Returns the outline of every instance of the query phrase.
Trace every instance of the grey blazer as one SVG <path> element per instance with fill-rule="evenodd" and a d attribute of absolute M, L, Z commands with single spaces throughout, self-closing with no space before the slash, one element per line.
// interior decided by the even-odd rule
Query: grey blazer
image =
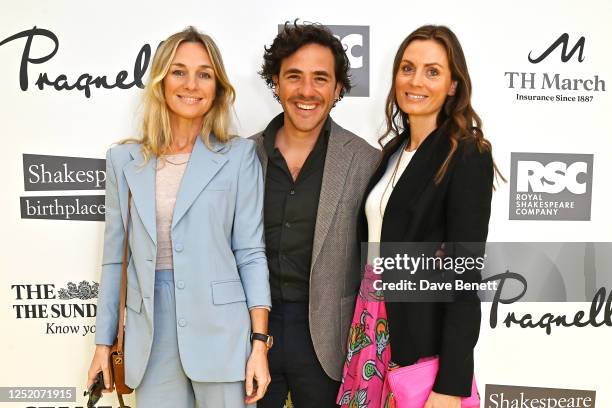
<path fill-rule="evenodd" d="M 317 356 L 326 374 L 340 382 L 346 347 L 347 336 L 353 314 L 357 291 L 360 283 L 360 251 L 357 235 L 357 224 L 358 214 L 363 194 L 380 158 L 380 152 L 359 137 L 332 121 L 316 221 L 310 276 L 309 301 L 309 318 L 310 332 Z M 261 161 L 265 178 L 268 160 L 263 144 L 262 131 L 250 137 L 256 142 L 258 155 Z"/>

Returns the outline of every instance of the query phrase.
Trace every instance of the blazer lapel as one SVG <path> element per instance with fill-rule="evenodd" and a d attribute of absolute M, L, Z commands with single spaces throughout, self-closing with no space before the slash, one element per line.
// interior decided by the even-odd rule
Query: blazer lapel
<path fill-rule="evenodd" d="M 397 207 L 406 208 L 415 201 L 419 199 L 424 188 L 432 181 L 447 155 L 449 146 L 445 139 L 441 135 L 441 128 L 428 136 L 419 147 L 403 173 L 399 179 L 389 198 L 385 213 L 392 211 Z M 385 229 L 385 224 L 383 219 L 383 232 Z"/>
<path fill-rule="evenodd" d="M 129 152 L 133 160 L 129 162 L 124 166 L 123 171 L 130 189 L 132 193 L 133 203 L 144 225 L 147 232 L 156 245 L 155 191 L 155 180 L 157 159 L 153 155 L 145 165 L 141 149 L 135 149 Z"/>
<path fill-rule="evenodd" d="M 321 188 L 317 215 L 315 229 L 311 262 L 311 271 L 314 266 L 330 227 L 334 215 L 344 189 L 339 186 L 344 186 L 354 152 L 346 149 L 346 145 L 350 142 L 350 138 L 346 137 L 342 132 L 335 132 L 336 125 L 333 121 L 329 139 Z"/>
<path fill-rule="evenodd" d="M 255 136 L 254 140 L 256 144 L 256 151 L 262 167 L 264 181 L 266 180 L 267 166 L 268 162 L 268 158 L 263 142 L 263 134 L 259 134 Z"/>
<path fill-rule="evenodd" d="M 197 197 L 205 187 L 223 166 L 228 160 L 224 155 L 217 153 L 225 146 L 218 142 L 212 133 L 210 137 L 211 143 L 211 150 L 206 146 L 200 137 L 197 137 L 192 153 L 183 176 L 176 200 L 171 228 L 174 228 L 191 206 Z"/>

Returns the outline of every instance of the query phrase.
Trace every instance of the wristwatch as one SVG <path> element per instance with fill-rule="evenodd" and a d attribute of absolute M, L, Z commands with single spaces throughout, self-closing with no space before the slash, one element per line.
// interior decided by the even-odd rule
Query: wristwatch
<path fill-rule="evenodd" d="M 255 340 L 263 341 L 266 345 L 267 350 L 269 350 L 273 345 L 273 336 L 265 334 L 257 333 L 251 333 L 250 337 L 251 343 L 254 339 Z"/>

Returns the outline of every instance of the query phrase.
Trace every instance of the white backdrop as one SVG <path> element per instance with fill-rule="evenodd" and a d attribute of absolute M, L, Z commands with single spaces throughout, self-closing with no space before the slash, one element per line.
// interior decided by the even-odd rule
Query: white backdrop
<path fill-rule="evenodd" d="M 120 70 L 128 70 L 131 83 L 135 57 L 145 42 L 154 47 L 170 34 L 192 24 L 213 36 L 221 49 L 230 78 L 237 90 L 235 131 L 244 137 L 261 130 L 280 108 L 258 75 L 263 49 L 277 34 L 277 25 L 296 18 L 332 25 L 369 26 L 370 97 L 347 97 L 331 112 L 335 120 L 374 145 L 382 128 L 384 101 L 389 88 L 392 59 L 401 40 L 416 27 L 429 23 L 449 25 L 457 34 L 464 48 L 474 87 L 473 105 L 484 121 L 485 136 L 493 143 L 495 160 L 506 177 L 511 177 L 511 152 L 593 154 L 591 220 L 577 221 L 509 220 L 510 183 L 500 185 L 494 195 L 489 241 L 612 241 L 611 189 L 608 178 L 612 171 L 612 127 L 609 118 L 612 107 L 612 58 L 610 54 L 612 3 L 604 0 L 581 3 L 565 1 L 518 1 L 507 7 L 484 1 L 454 2 L 335 2 L 314 0 L 305 4 L 274 0 L 263 3 L 231 0 L 216 3 L 188 0 L 176 3 L 158 1 L 86 3 L 73 0 L 46 2 L 8 0 L 2 3 L 0 15 L 0 41 L 35 26 L 52 31 L 59 39 L 58 54 L 43 64 L 28 64 L 28 90 L 20 90 L 19 71 L 26 38 L 17 39 L 0 46 L 0 108 L 4 153 L 0 162 L 2 197 L 0 211 L 2 230 L 0 290 L 0 315 L 3 331 L 0 348 L 5 354 L 0 372 L 0 387 L 77 386 L 77 403 L 0 403 L 1 407 L 83 406 L 82 392 L 93 346 L 93 335 L 83 333 L 83 326 L 94 325 L 94 318 L 16 318 L 21 305 L 79 303 L 95 303 L 95 299 L 66 301 L 57 299 L 58 291 L 70 282 L 99 282 L 103 222 L 21 218 L 19 197 L 103 194 L 103 190 L 71 191 L 24 191 L 23 154 L 100 158 L 112 143 L 127 136 L 137 135 L 140 89 L 92 89 L 90 99 L 78 90 L 58 91 L 48 86 L 41 90 L 34 86 L 40 72 L 46 72 L 51 80 L 64 73 L 72 85 L 82 73 L 108 76 L 111 83 Z M 489 328 L 488 304 L 484 304 L 481 336 L 476 351 L 476 372 L 481 391 L 489 384 L 596 390 L 598 407 L 612 407 L 609 370 L 612 365 L 611 327 L 557 328 L 549 336 L 541 329 Z M 605 81 L 606 91 L 540 90 L 543 73 L 564 78 L 598 78 Z M 509 310 L 537 315 L 549 311 L 572 316 L 577 310 L 589 308 L 587 303 L 502 305 L 500 316 Z M 539 64 L 531 64 L 526 56 L 542 54 L 563 32 L 569 35 L 568 51 L 584 36 L 582 63 L 577 52 L 566 62 L 562 62 L 560 46 Z M 18 299 L 16 285 L 43 285 L 52 285 L 56 299 Z M 593 96 L 591 102 L 559 102 L 517 101 L 516 94 L 531 95 Z M 506 72 L 537 73 L 536 89 L 510 89 Z M 50 40 L 38 36 L 32 40 L 31 59 L 47 55 L 54 46 Z M 48 323 L 81 326 L 76 334 L 48 334 Z"/>

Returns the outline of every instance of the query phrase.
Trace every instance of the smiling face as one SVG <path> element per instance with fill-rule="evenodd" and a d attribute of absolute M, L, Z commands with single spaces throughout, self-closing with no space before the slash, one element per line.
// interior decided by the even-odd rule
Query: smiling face
<path fill-rule="evenodd" d="M 213 105 L 216 92 L 216 83 L 214 71 L 209 55 L 204 46 L 197 42 L 183 42 L 178 47 L 169 69 L 163 81 L 164 96 L 171 115 L 184 119 L 190 120 L 203 118 Z"/>
<path fill-rule="evenodd" d="M 417 117 L 426 117 L 435 121 L 444 104 L 447 96 L 454 95 L 457 82 L 452 80 L 447 54 L 445 48 L 434 40 L 415 40 L 410 42 L 404 51 L 395 79 L 395 95 L 399 108 L 408 115 L 409 119 Z"/>
<path fill-rule="evenodd" d="M 284 59 L 281 64 L 279 75 L 272 78 L 275 84 L 275 90 L 284 109 L 285 115 L 285 127 L 292 128 L 300 132 L 308 132 L 316 130 L 323 125 L 341 89 L 341 85 L 336 81 L 334 57 L 330 49 L 318 44 L 307 44 L 298 49 L 295 53 Z"/>

